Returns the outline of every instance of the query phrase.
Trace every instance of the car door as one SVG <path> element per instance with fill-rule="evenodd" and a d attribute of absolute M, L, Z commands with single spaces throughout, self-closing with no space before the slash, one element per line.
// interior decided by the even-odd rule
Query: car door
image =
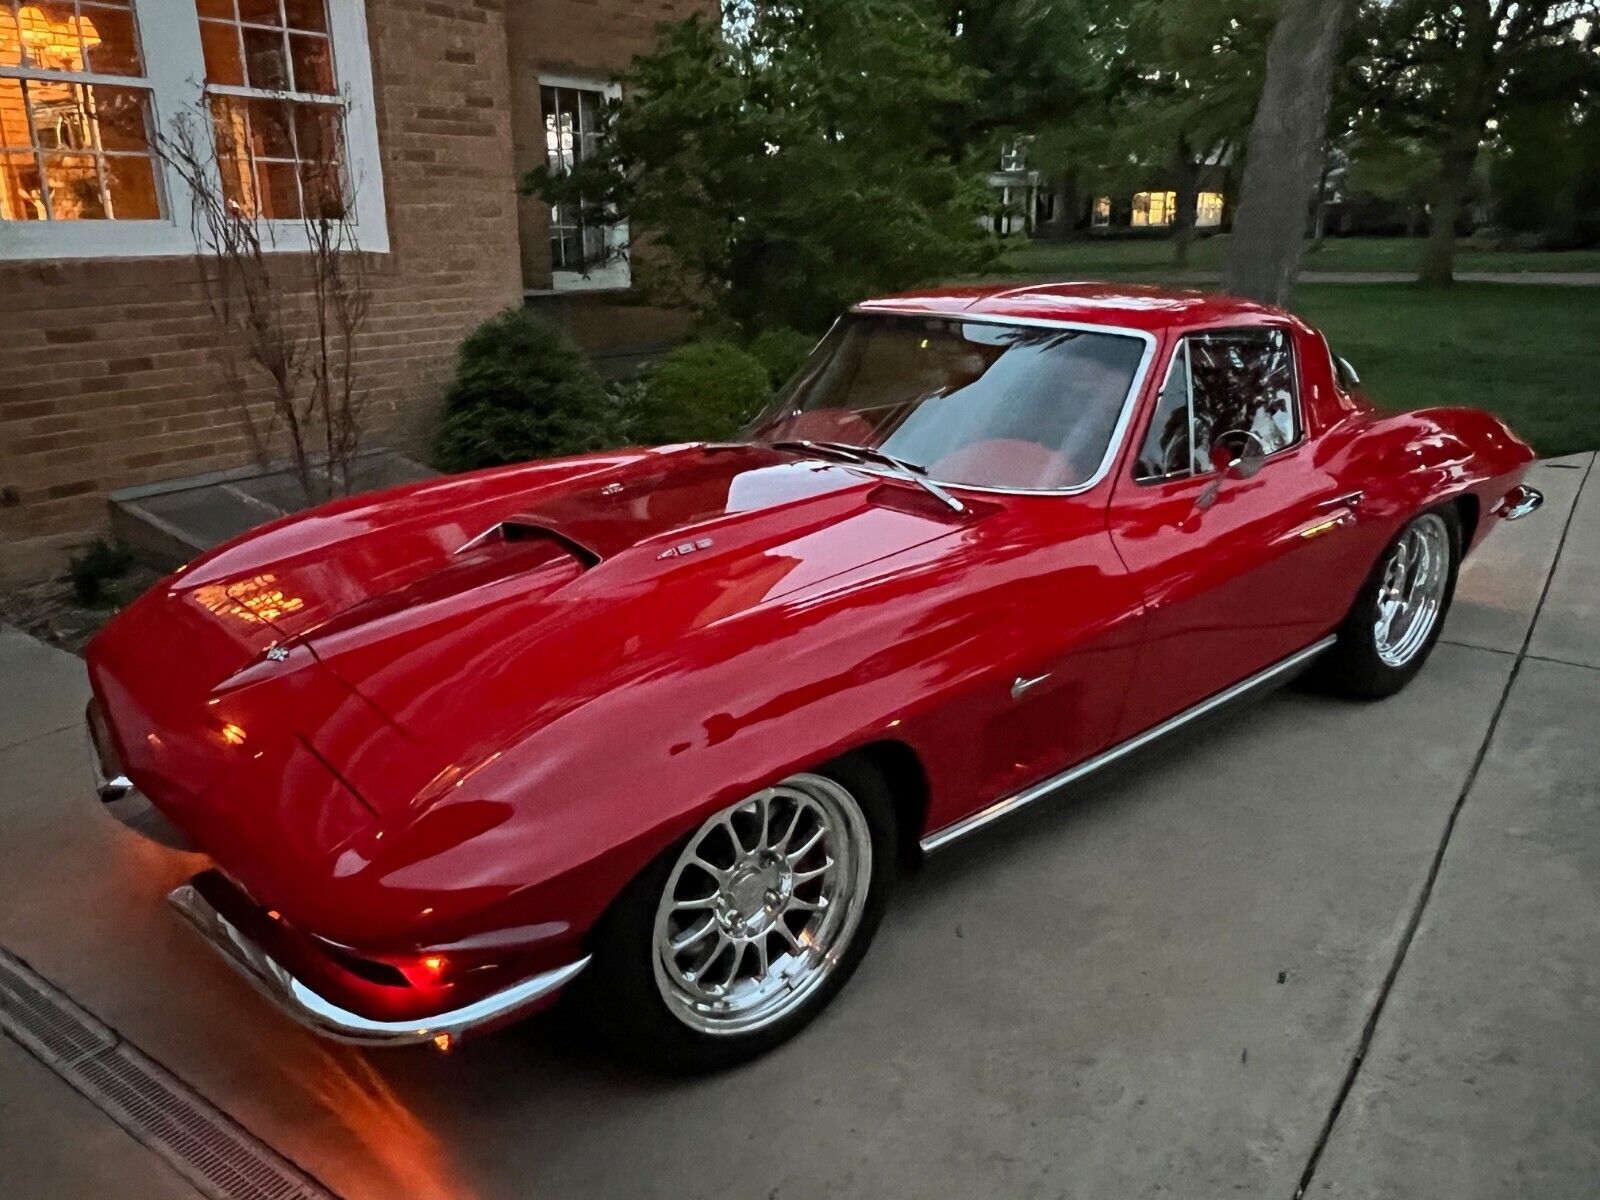
<path fill-rule="evenodd" d="M 1360 499 L 1317 465 L 1315 430 L 1308 433 L 1302 402 L 1305 388 L 1292 327 L 1272 323 L 1192 332 L 1172 344 L 1161 388 L 1143 430 L 1132 468 L 1117 478 L 1108 513 L 1114 543 L 1145 603 L 1145 635 L 1119 734 L 1129 737 L 1296 653 L 1332 630 L 1348 606 L 1349 545 L 1340 536 L 1356 519 Z M 1237 478 L 1221 464 L 1243 456 L 1257 470 L 1248 478 Z"/>

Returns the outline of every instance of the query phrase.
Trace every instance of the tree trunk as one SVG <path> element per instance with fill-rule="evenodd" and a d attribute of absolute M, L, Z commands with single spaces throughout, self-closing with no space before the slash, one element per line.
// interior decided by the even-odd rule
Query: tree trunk
<path fill-rule="evenodd" d="M 1448 115 L 1448 124 L 1431 206 L 1431 224 L 1419 258 L 1419 279 L 1425 284 L 1442 287 L 1452 283 L 1456 241 L 1456 227 L 1464 204 L 1492 107 L 1495 25 L 1488 0 L 1475 0 L 1463 6 L 1463 36 L 1456 57 L 1459 69 L 1452 92 L 1453 110 Z"/>
<path fill-rule="evenodd" d="M 1058 177 L 1054 209 L 1049 230 L 1050 239 L 1063 241 L 1070 240 L 1076 235 L 1076 228 L 1081 205 L 1079 195 L 1078 171 L 1076 167 L 1063 170 Z"/>
<path fill-rule="evenodd" d="M 1174 174 L 1176 210 L 1174 216 L 1174 266 L 1180 270 L 1188 267 L 1195 230 L 1199 170 L 1187 137 L 1180 133 L 1175 149 Z"/>
<path fill-rule="evenodd" d="M 1356 0 L 1286 0 L 1269 45 L 1263 93 L 1250 132 L 1243 185 L 1227 260 L 1225 288 L 1234 294 L 1281 306 L 1289 300 L 1299 271 L 1308 210 L 1326 136 L 1333 73 L 1345 25 L 1356 6 Z"/>

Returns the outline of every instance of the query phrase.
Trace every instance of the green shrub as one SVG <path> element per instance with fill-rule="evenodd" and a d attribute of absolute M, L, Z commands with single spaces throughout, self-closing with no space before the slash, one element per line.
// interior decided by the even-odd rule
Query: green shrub
<path fill-rule="evenodd" d="M 657 443 L 723 439 L 732 435 L 770 398 L 771 389 L 766 368 L 753 355 L 728 342 L 694 342 L 679 347 L 662 360 L 648 377 L 640 423 L 641 441 Z"/>
<path fill-rule="evenodd" d="M 815 346 L 817 339 L 792 329 L 772 329 L 757 335 L 749 344 L 749 352 L 763 364 L 774 390 L 781 387 L 797 372 Z"/>
<path fill-rule="evenodd" d="M 454 378 L 444 398 L 443 418 L 434 440 L 434 464 L 450 472 L 586 451 L 617 443 L 613 406 L 593 365 L 564 331 L 519 309 L 508 309 L 480 325 L 461 344 Z"/>
<path fill-rule="evenodd" d="M 106 583 L 126 574 L 133 567 L 134 559 L 132 551 L 122 543 L 97 539 L 86 547 L 83 553 L 70 559 L 67 575 L 76 597 L 84 606 L 110 602 L 113 598 L 107 594 Z"/>

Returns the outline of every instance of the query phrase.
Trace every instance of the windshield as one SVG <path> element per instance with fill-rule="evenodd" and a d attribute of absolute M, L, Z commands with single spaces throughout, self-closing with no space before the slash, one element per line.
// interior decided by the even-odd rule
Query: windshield
<path fill-rule="evenodd" d="M 749 440 L 835 442 L 878 449 L 925 470 L 930 477 L 946 483 L 1023 490 L 1059 490 L 1093 479 L 1106 455 L 1145 350 L 1144 340 L 1134 335 L 914 316 L 850 315 L 839 322 L 794 377 L 744 432 Z"/>

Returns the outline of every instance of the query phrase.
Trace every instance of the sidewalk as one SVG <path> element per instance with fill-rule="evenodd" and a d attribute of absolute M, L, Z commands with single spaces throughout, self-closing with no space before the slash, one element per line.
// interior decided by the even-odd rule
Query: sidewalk
<path fill-rule="evenodd" d="M 561 1027 L 541 1020 L 442 1055 L 427 1050 L 368 1053 L 320 1041 L 290 1025 L 180 925 L 161 900 L 199 861 L 149 846 L 96 811 L 78 727 L 86 692 L 79 660 L 0 630 L 0 942 L 250 1130 L 345 1197 L 821 1197 L 1292 1197 L 1311 1163 L 1308 1196 L 1592 1200 L 1600 1165 L 1600 667 L 1600 468 L 1588 454 L 1535 468 L 1545 509 L 1494 536 L 1466 566 L 1444 642 L 1410 690 L 1383 704 L 1353 705 L 1285 691 L 1111 783 L 936 859 L 904 889 L 856 981 L 808 1032 L 764 1060 L 715 1078 L 679 1082 L 640 1078 L 563 1044 Z M 193 1197 L 190 1186 L 10 1041 L 0 1036 L 0 1197 Z"/>

